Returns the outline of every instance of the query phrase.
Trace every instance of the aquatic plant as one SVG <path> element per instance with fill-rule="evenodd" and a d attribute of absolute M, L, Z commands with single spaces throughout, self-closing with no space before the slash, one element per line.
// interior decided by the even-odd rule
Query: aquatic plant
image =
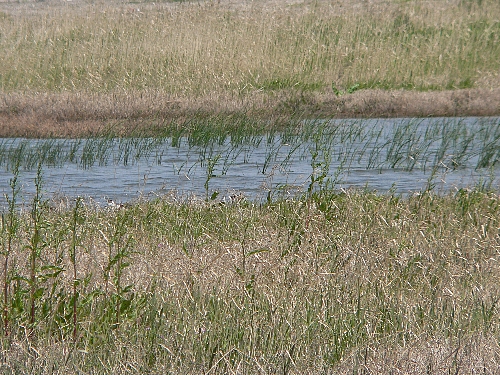
<path fill-rule="evenodd" d="M 38 163 L 51 167 L 59 167 L 69 162 L 83 169 L 99 166 L 122 165 L 126 166 L 147 163 L 148 167 L 167 163 L 165 156 L 177 150 L 176 162 L 173 166 L 175 173 L 195 176 L 203 170 L 205 196 L 209 197 L 208 186 L 214 176 L 227 176 L 235 164 L 255 164 L 265 180 L 272 181 L 277 173 L 286 178 L 291 172 L 295 163 L 306 160 L 310 167 L 308 187 L 310 191 L 322 180 L 332 179 L 339 183 L 342 177 L 356 170 L 400 170 L 407 173 L 420 172 L 430 181 L 436 176 L 467 168 L 474 169 L 483 175 L 492 168 L 496 168 L 500 157 L 498 153 L 500 123 L 496 118 L 480 120 L 458 118 L 373 120 L 294 120 L 282 131 L 275 130 L 261 133 L 262 129 L 251 128 L 247 132 L 240 129 L 226 129 L 227 122 L 221 116 L 193 118 L 190 127 L 174 134 L 178 139 L 171 138 L 164 134 L 157 137 L 117 138 L 110 134 L 106 137 L 71 140 L 34 140 L 16 139 L 0 141 L 0 165 L 9 170 L 18 165 L 21 171 L 33 169 Z"/>

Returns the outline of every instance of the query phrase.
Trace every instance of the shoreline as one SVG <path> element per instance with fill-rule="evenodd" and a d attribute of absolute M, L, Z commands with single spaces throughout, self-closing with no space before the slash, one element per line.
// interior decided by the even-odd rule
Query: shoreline
<path fill-rule="evenodd" d="M 245 116 L 252 120 L 267 122 L 270 130 L 292 118 L 362 118 L 437 117 L 500 116 L 500 88 L 494 89 L 471 89 L 421 92 L 401 90 L 386 91 L 380 90 L 360 90 L 350 94 L 337 95 L 332 92 L 300 92 L 296 90 L 287 90 L 268 92 L 259 91 L 238 97 L 223 97 L 215 95 L 202 98 L 176 98 L 160 92 L 142 92 L 98 94 L 94 93 L 5 93 L 1 95 L 0 110 L 0 137 L 51 138 L 72 138 L 96 136 L 108 133 L 111 126 L 118 135 L 132 135 L 139 131 L 149 133 L 170 127 L 181 128 L 194 116 Z"/>

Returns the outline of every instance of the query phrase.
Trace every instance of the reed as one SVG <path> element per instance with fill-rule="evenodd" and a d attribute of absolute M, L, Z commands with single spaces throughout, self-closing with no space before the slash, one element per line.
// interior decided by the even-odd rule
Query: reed
<path fill-rule="evenodd" d="M 242 121 L 247 127 L 226 128 L 225 117 L 214 117 L 192 118 L 187 126 L 177 130 L 173 127 L 154 137 L 116 137 L 112 132 L 107 136 L 73 140 L 60 139 L 42 140 L 5 140 L 0 142 L 0 166 L 12 171 L 16 168 L 32 170 L 36 163 L 51 167 L 72 164 L 83 170 L 96 166 L 141 165 L 146 162 L 150 165 L 172 163 L 167 159 L 173 155 L 184 155 L 182 164 L 172 166 L 174 175 L 182 173 L 191 178 L 202 178 L 206 198 L 218 198 L 217 178 L 230 174 L 235 163 L 254 163 L 260 172 L 273 187 L 269 190 L 270 194 L 279 194 L 272 182 L 274 174 L 286 175 L 296 162 L 307 160 L 311 168 L 307 190 L 312 192 L 324 185 L 339 185 L 345 175 L 354 170 L 401 170 L 406 173 L 417 172 L 427 177 L 431 188 L 436 177 L 465 168 L 473 169 L 483 175 L 490 170 L 494 173 L 500 159 L 498 151 L 500 125 L 497 118 L 479 119 L 473 123 L 463 118 L 423 119 L 407 119 L 393 120 L 390 124 L 377 120 L 310 120 L 297 118 L 283 127 L 268 131 L 264 128 L 249 126 L 255 123 Z M 283 186 L 285 192 L 289 187 Z"/>
<path fill-rule="evenodd" d="M 78 287 L 81 282 L 78 277 L 78 262 L 77 264 L 78 255 L 77 251 L 82 242 L 79 232 L 80 232 L 78 226 L 82 224 L 85 218 L 82 214 L 83 204 L 83 200 L 81 197 L 77 197 L 73 212 L 71 224 L 71 242 L 69 250 L 69 257 L 72 265 L 73 277 L 72 304 L 73 312 L 72 310 L 73 340 L 76 341 L 78 332 L 78 302 L 79 298 Z"/>
<path fill-rule="evenodd" d="M 9 183 L 10 189 L 10 196 L 5 196 L 8 206 L 7 212 L 2 212 L 2 223 L 1 227 L 2 233 L 2 254 L 4 258 L 3 267 L 3 306 L 2 310 L 3 326 L 4 335 L 8 336 L 10 332 L 9 321 L 10 310 L 9 305 L 10 295 L 9 297 L 12 272 L 9 268 L 11 260 L 10 256 L 13 251 L 14 242 L 16 238 L 20 223 L 16 211 L 17 203 L 20 192 L 20 188 L 18 183 L 19 171 L 19 165 L 15 165 L 13 171 L 13 176 Z"/>

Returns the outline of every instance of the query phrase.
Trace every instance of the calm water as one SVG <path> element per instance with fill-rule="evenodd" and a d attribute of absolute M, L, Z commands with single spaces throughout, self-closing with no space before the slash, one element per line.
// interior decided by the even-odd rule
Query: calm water
<path fill-rule="evenodd" d="M 491 188 L 499 190 L 500 132 L 500 118 L 341 120 L 327 123 L 320 121 L 305 123 L 302 130 L 295 134 L 277 134 L 234 139 L 195 140 L 187 138 L 176 139 L 38 140 L 0 139 L 0 207 L 5 208 L 5 194 L 10 194 L 9 182 L 12 177 L 12 166 L 17 159 L 21 161 L 19 181 L 24 202 L 29 202 L 34 191 L 34 182 L 38 161 L 43 160 L 44 195 L 48 198 L 54 195 L 90 197 L 103 205 L 110 199 L 116 202 L 124 202 L 141 197 L 152 197 L 173 192 L 183 195 L 193 194 L 203 197 L 219 191 L 218 199 L 226 199 L 238 192 L 253 200 L 265 199 L 270 191 L 273 196 L 294 194 L 308 189 L 312 177 L 330 181 L 340 188 L 368 188 L 382 192 L 393 191 L 399 194 L 418 192 L 431 186 L 438 193 L 485 183 Z"/>

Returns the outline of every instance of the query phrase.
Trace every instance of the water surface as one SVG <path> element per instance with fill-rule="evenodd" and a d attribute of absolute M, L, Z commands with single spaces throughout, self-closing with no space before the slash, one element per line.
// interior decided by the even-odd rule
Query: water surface
<path fill-rule="evenodd" d="M 9 184 L 16 161 L 20 164 L 19 184 L 24 202 L 28 204 L 35 190 L 34 183 L 38 163 L 41 161 L 45 196 L 61 195 L 69 197 L 86 196 L 103 205 L 111 199 L 117 202 L 125 202 L 142 197 L 149 198 L 172 192 L 181 195 L 211 196 L 215 192 L 219 193 L 217 199 L 227 199 L 239 193 L 253 200 L 261 200 L 271 196 L 288 196 L 329 183 L 339 188 L 366 188 L 382 192 L 390 191 L 396 194 L 409 194 L 431 188 L 439 194 L 480 184 L 496 190 L 499 186 L 498 169 L 500 158 L 500 118 L 433 118 L 429 119 L 391 119 L 316 121 L 304 122 L 298 131 L 235 138 L 231 136 L 197 139 L 187 137 L 176 139 L 171 138 L 48 140 L 0 139 L 0 205 L 5 208 L 5 195 L 12 194 Z"/>

